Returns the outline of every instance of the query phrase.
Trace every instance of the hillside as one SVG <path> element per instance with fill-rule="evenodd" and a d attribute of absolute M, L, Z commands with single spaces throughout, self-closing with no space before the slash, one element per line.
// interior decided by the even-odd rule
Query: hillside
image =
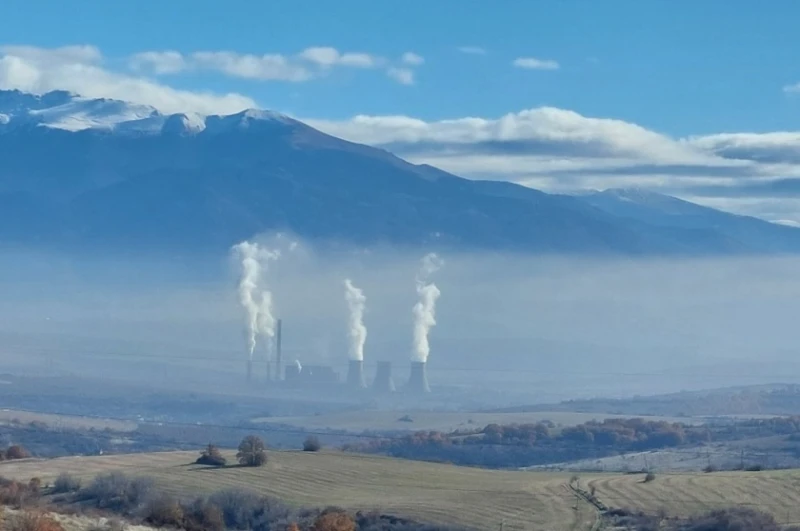
<path fill-rule="evenodd" d="M 636 219 L 596 207 L 581 197 L 553 195 L 509 183 L 466 180 L 426 165 L 413 165 L 384 150 L 340 140 L 280 113 L 250 109 L 230 116 L 163 115 L 149 107 L 112 100 L 90 100 L 59 91 L 37 96 L 14 91 L 0 92 L 0 243 L 63 247 L 204 249 L 219 250 L 262 231 L 285 230 L 311 240 L 365 245 L 383 243 L 554 253 L 679 254 L 741 253 L 800 250 L 800 230 L 749 219 L 760 227 L 759 238 L 744 239 L 711 223 L 686 226 Z M 762 237 L 773 243 L 766 247 L 758 243 Z"/>
<path fill-rule="evenodd" d="M 503 472 L 335 453 L 272 452 L 270 464 L 260 469 L 227 468 L 213 469 L 188 465 L 198 454 L 192 452 L 63 458 L 47 461 L 7 462 L 0 465 L 0 475 L 23 480 L 37 475 L 46 482 L 64 471 L 87 479 L 105 471 L 117 470 L 156 478 L 157 482 L 175 494 L 208 493 L 222 488 L 241 487 L 276 496 L 292 503 L 313 506 L 336 505 L 364 509 L 372 508 L 425 521 L 461 524 L 477 529 L 497 529 L 502 521 L 504 529 L 519 530 L 590 530 L 598 518 L 594 507 L 583 500 L 578 500 L 569 486 L 572 473 Z M 793 487 L 800 481 L 798 470 L 781 471 L 680 474 L 658 474 L 653 482 L 643 483 L 641 474 L 581 474 L 577 484 L 587 490 L 594 488 L 598 499 L 608 507 L 636 509 L 655 515 L 663 508 L 669 515 L 686 516 L 735 505 L 758 508 L 771 513 L 781 523 L 800 522 L 800 491 Z"/>
<path fill-rule="evenodd" d="M 481 530 L 497 528 L 503 521 L 507 530 L 547 529 L 551 530 L 590 529 L 595 513 L 587 506 L 577 513 L 573 508 L 575 500 L 567 485 L 569 476 L 561 474 L 493 471 L 395 460 L 386 458 L 336 453 L 271 452 L 269 464 L 262 468 L 233 468 L 214 469 L 189 465 L 197 456 L 197 452 L 171 452 L 156 454 L 134 454 L 114 456 L 60 458 L 52 460 L 0 464 L 0 476 L 21 479 L 37 476 L 47 483 L 65 471 L 87 479 L 99 473 L 115 470 L 152 477 L 169 492 L 176 494 L 210 493 L 223 488 L 239 487 L 275 496 L 293 504 L 322 507 L 332 505 L 364 510 L 373 509 L 413 519 L 442 524 L 459 524 Z"/>

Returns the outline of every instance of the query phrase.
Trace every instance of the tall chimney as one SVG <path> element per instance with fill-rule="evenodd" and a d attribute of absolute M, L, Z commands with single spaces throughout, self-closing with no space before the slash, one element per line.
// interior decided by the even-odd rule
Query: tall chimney
<path fill-rule="evenodd" d="M 247 363 L 246 374 L 246 378 L 248 382 L 250 382 L 252 378 L 252 360 L 248 360 Z"/>
<path fill-rule="evenodd" d="M 430 389 L 428 383 L 426 373 L 426 362 L 411 361 L 411 369 L 410 376 L 407 387 L 409 391 L 417 393 L 429 393 Z"/>
<path fill-rule="evenodd" d="M 276 351 L 276 372 L 275 379 L 278 381 L 282 381 L 282 320 L 277 318 L 276 329 L 275 341 Z"/>
<path fill-rule="evenodd" d="M 385 361 L 378 361 L 376 373 L 372 388 L 375 392 L 384 393 L 390 393 L 395 391 L 395 386 L 392 377 L 392 367 L 391 362 Z"/>
<path fill-rule="evenodd" d="M 363 360 L 350 360 L 347 378 L 347 386 L 351 388 L 365 388 L 366 386 L 363 370 Z"/>

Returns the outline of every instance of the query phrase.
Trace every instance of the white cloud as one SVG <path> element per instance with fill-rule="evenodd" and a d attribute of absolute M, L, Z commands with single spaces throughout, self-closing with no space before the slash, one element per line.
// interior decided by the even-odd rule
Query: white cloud
<path fill-rule="evenodd" d="M 342 53 L 332 47 L 311 47 L 304 50 L 299 54 L 299 58 L 322 67 L 328 68 L 336 66 L 343 66 L 363 68 L 373 68 L 383 63 L 383 59 L 366 53 L 358 52 L 354 52 Z"/>
<path fill-rule="evenodd" d="M 521 57 L 515 59 L 512 63 L 515 67 L 524 69 L 545 70 L 556 70 L 560 68 L 560 66 L 558 62 L 554 60 L 549 60 L 539 59 L 532 57 Z"/>
<path fill-rule="evenodd" d="M 497 118 L 466 117 L 447 120 L 427 121 L 407 116 L 357 116 L 345 121 L 306 120 L 311 125 L 336 136 L 386 148 L 415 163 L 429 164 L 466 177 L 508 180 L 549 191 L 565 192 L 583 189 L 603 189 L 611 187 L 641 187 L 675 195 L 697 202 L 767 219 L 800 222 L 800 132 L 746 133 L 674 138 L 622 120 L 589 117 L 564 109 L 541 107 L 508 114 Z"/>
<path fill-rule="evenodd" d="M 175 89 L 148 79 L 109 71 L 102 66 L 102 55 L 97 48 L 89 46 L 72 46 L 53 49 L 15 46 L 11 47 L 0 47 L 0 89 L 16 89 L 37 93 L 42 93 L 54 90 L 67 90 L 88 97 L 103 97 L 120 99 L 135 103 L 151 105 L 166 113 L 193 111 L 204 114 L 231 113 L 256 105 L 252 99 L 239 94 L 218 94 Z"/>
<path fill-rule="evenodd" d="M 487 55 L 487 50 L 481 47 L 475 46 L 462 46 L 457 48 L 458 51 L 465 54 L 478 55 Z"/>
<path fill-rule="evenodd" d="M 325 75 L 332 69 L 341 67 L 367 69 L 377 68 L 386 64 L 386 60 L 381 57 L 361 52 L 342 52 L 332 47 L 309 47 L 294 55 L 273 54 L 245 54 L 229 51 L 200 51 L 184 55 L 175 51 L 150 51 L 138 53 L 131 56 L 129 63 L 133 70 L 150 72 L 157 75 L 178 73 L 184 71 L 201 70 L 218 72 L 231 77 L 269 81 L 303 82 Z"/>
<path fill-rule="evenodd" d="M 424 63 L 425 59 L 421 56 L 412 52 L 407 52 L 402 55 L 401 60 L 404 64 L 412 66 L 418 66 Z"/>
<path fill-rule="evenodd" d="M 415 81 L 414 73 L 413 70 L 406 68 L 390 67 L 387 71 L 387 75 L 392 79 L 403 85 L 413 85 Z"/>
<path fill-rule="evenodd" d="M 787 93 L 800 93 L 800 82 L 797 83 L 789 85 L 787 85 L 783 87 L 783 91 Z"/>
<path fill-rule="evenodd" d="M 159 52 L 152 51 L 134 54 L 130 59 L 130 65 L 133 70 L 151 70 L 157 74 L 170 74 L 182 71 L 187 68 L 187 63 L 182 54 L 176 51 L 165 51 Z"/>
<path fill-rule="evenodd" d="M 217 71 L 230 76 L 248 79 L 298 82 L 307 80 L 314 76 L 303 66 L 293 64 L 283 56 L 278 54 L 267 54 L 263 55 L 239 54 L 234 52 L 218 51 L 216 52 L 198 52 L 191 54 L 189 64 L 193 67 L 199 69 Z"/>

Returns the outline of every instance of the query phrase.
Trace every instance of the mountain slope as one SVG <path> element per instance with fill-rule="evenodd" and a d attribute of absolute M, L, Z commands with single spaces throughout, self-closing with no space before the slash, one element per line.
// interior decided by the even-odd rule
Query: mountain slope
<path fill-rule="evenodd" d="M 168 247 L 172 249 L 222 249 L 262 231 L 286 230 L 311 239 L 359 243 L 432 244 L 440 246 L 541 252 L 659 254 L 729 253 L 762 250 L 708 224 L 659 223 L 642 215 L 625 217 L 586 198 L 552 195 L 509 183 L 466 180 L 426 165 L 413 165 L 386 151 L 334 138 L 289 117 L 269 111 L 249 110 L 227 116 L 163 115 L 149 108 L 110 100 L 89 100 L 60 92 L 38 96 L 0 91 L 0 153 L 0 242 L 37 242 L 42 245 L 118 247 Z M 797 241 L 800 230 L 774 226 L 773 238 Z"/>
<path fill-rule="evenodd" d="M 775 224 L 757 218 L 732 214 L 696 204 L 666 195 L 639 189 L 610 189 L 605 191 L 579 196 L 585 202 L 607 213 L 628 220 L 634 220 L 656 227 L 670 227 L 676 230 L 695 231 L 703 230 L 712 232 L 739 244 L 743 248 L 764 252 L 800 252 L 800 234 L 795 228 Z"/>

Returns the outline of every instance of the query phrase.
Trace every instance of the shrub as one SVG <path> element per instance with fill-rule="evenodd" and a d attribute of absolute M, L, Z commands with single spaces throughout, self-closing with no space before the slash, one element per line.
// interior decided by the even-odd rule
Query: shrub
<path fill-rule="evenodd" d="M 244 438 L 239 445 L 236 457 L 241 465 L 255 467 L 264 465 L 267 461 L 267 456 L 264 442 L 261 438 L 251 435 Z"/>
<path fill-rule="evenodd" d="M 52 489 L 52 493 L 65 493 L 80 491 L 81 483 L 79 479 L 67 473 L 62 473 L 55 479 Z"/>
<path fill-rule="evenodd" d="M 303 451 L 308 452 L 316 452 L 321 450 L 321 444 L 319 440 L 316 436 L 310 436 L 303 442 Z"/>
<path fill-rule="evenodd" d="M 81 499 L 93 502 L 98 508 L 111 510 L 128 514 L 142 507 L 154 490 L 154 484 L 151 479 L 143 478 L 130 478 L 120 472 L 112 472 L 104 475 L 97 476 L 89 486 L 83 489 L 79 493 Z"/>
<path fill-rule="evenodd" d="M 5 455 L 6 459 L 11 460 L 18 459 L 22 459 L 31 457 L 30 451 L 19 445 L 12 445 L 6 450 Z"/>
<path fill-rule="evenodd" d="M 648 483 L 653 481 L 656 479 L 656 475 L 652 472 L 648 472 L 645 476 L 644 480 L 643 481 L 644 483 Z"/>
<path fill-rule="evenodd" d="M 197 464 L 216 466 L 224 466 L 227 462 L 225 458 L 221 453 L 218 447 L 210 443 L 201 453 L 200 457 L 194 462 Z"/>
<path fill-rule="evenodd" d="M 687 522 L 680 526 L 681 531 L 778 531 L 782 528 L 771 515 L 749 508 L 729 508 L 731 509 L 716 510 L 701 516 L 690 518 Z"/>
<path fill-rule="evenodd" d="M 188 531 L 224 531 L 225 525 L 221 509 L 216 505 L 205 499 L 199 499 L 183 507 L 184 519 L 182 528 Z"/>
<path fill-rule="evenodd" d="M 19 482 L 2 479 L 0 482 L 0 505 L 7 505 L 15 508 L 19 508 L 30 505 L 37 501 L 40 497 L 40 493 L 38 489 L 34 490 L 31 483 L 27 484 Z"/>
<path fill-rule="evenodd" d="M 707 473 L 711 473 L 717 471 L 717 468 L 714 466 L 710 464 L 703 468 L 703 472 Z"/>
<path fill-rule="evenodd" d="M 8 531 L 64 531 L 63 527 L 53 519 L 44 515 L 30 512 L 23 512 L 10 519 L 4 529 Z"/>
<path fill-rule="evenodd" d="M 353 518 L 348 514 L 342 510 L 338 509 L 325 509 L 315 520 L 311 531 L 356 531 L 356 524 Z"/>
<path fill-rule="evenodd" d="M 220 509 L 225 526 L 234 529 L 257 529 L 261 525 L 282 520 L 288 518 L 290 514 L 288 507 L 279 500 L 254 493 L 250 491 L 238 489 L 230 489 L 215 493 L 209 498 L 209 502 Z"/>
<path fill-rule="evenodd" d="M 147 504 L 144 514 L 145 521 L 159 527 L 173 527 L 178 528 L 182 527 L 184 518 L 183 509 L 179 503 L 170 497 L 161 496 L 151 499 Z"/>

